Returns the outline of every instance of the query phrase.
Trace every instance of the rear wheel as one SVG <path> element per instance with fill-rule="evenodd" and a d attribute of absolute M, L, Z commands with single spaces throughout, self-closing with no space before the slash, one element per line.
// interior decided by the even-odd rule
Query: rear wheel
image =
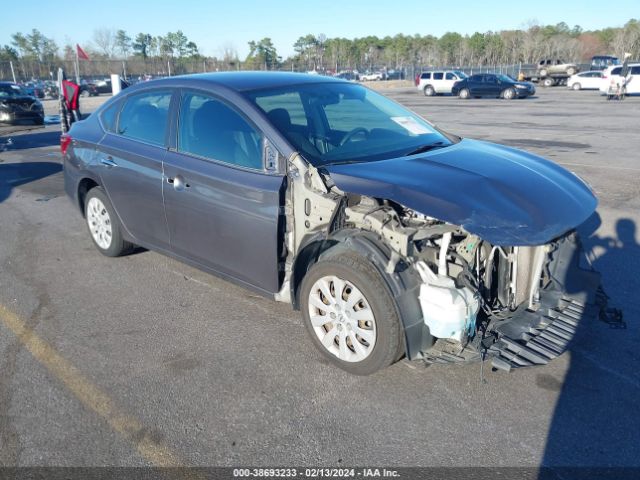
<path fill-rule="evenodd" d="M 401 325 L 393 297 L 379 271 L 366 259 L 352 252 L 348 252 L 326 258 L 313 265 L 303 279 L 300 292 L 301 307 L 305 326 L 314 344 L 330 362 L 353 374 L 362 375 L 371 374 L 392 364 L 402 355 L 404 346 Z"/>
<path fill-rule="evenodd" d="M 133 245 L 125 240 L 122 235 L 122 230 L 114 210 L 105 193 L 101 187 L 95 187 L 87 193 L 85 201 L 85 216 L 88 228 L 94 243 L 97 248 L 104 256 L 115 257 L 125 254 L 132 249 Z"/>
<path fill-rule="evenodd" d="M 464 99 L 469 99 L 470 97 L 470 92 L 467 88 L 463 88 L 459 93 L 459 98 Z"/>
<path fill-rule="evenodd" d="M 90 96 L 91 95 L 89 91 L 87 90 L 83 90 L 80 95 L 85 98 Z"/>
<path fill-rule="evenodd" d="M 554 85 L 555 85 L 555 80 L 552 78 L 545 78 L 543 81 L 543 86 L 546 87 L 550 87 Z"/>
<path fill-rule="evenodd" d="M 572 89 L 577 91 L 581 89 L 581 87 L 580 83 L 577 82 L 572 85 Z"/>
<path fill-rule="evenodd" d="M 433 96 L 436 94 L 435 90 L 432 85 L 427 85 L 424 89 L 424 95 L 427 96 Z"/>
<path fill-rule="evenodd" d="M 542 69 L 539 71 L 539 75 L 542 77 L 546 77 L 548 73 L 549 72 L 545 69 Z"/>

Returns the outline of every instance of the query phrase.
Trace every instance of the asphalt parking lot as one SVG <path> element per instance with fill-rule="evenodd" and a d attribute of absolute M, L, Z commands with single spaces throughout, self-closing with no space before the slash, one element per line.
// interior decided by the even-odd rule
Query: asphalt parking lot
<path fill-rule="evenodd" d="M 547 366 L 504 374 L 477 365 L 445 367 L 400 362 L 378 374 L 365 378 L 348 375 L 325 362 L 310 342 L 296 311 L 148 250 L 117 259 L 102 257 L 93 246 L 82 218 L 63 193 L 57 125 L 11 136 L 12 143 L 0 148 L 0 465 L 111 466 L 173 465 L 262 466 L 313 465 L 334 466 L 640 466 L 640 418 L 637 413 L 640 390 L 639 314 L 640 268 L 640 97 L 608 102 L 594 92 L 573 92 L 561 87 L 539 90 L 535 98 L 523 100 L 461 100 L 449 97 L 428 98 L 411 88 L 387 89 L 385 93 L 450 132 L 518 147 L 546 156 L 580 175 L 593 187 L 600 199 L 600 222 L 584 226 L 585 240 L 614 304 L 624 310 L 628 328 L 620 331 L 597 321 L 583 323 L 568 352 Z M 100 99 L 91 99 L 84 109 L 91 110 Z"/>

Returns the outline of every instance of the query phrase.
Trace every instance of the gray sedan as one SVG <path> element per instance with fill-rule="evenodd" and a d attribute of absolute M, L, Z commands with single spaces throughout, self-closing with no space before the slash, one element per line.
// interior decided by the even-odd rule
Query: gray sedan
<path fill-rule="evenodd" d="M 581 251 L 574 229 L 592 215 L 598 203 L 587 183 L 557 165 L 527 152 L 449 134 L 392 101 L 360 85 L 328 77 L 268 72 L 233 72 L 176 77 L 135 85 L 108 101 L 88 119 L 77 123 L 62 139 L 66 191 L 85 218 L 93 242 L 102 255 L 126 255 L 136 244 L 166 254 L 300 309 L 312 342 L 333 363 L 354 374 L 370 374 L 402 358 L 432 362 L 466 362 L 491 358 L 495 367 L 506 369 L 543 364 L 562 353 L 590 303 L 604 310 L 597 272 L 577 266 Z"/>

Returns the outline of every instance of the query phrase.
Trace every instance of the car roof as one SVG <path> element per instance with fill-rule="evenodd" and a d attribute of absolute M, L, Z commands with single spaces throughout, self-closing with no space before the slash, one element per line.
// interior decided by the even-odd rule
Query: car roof
<path fill-rule="evenodd" d="M 294 85 L 328 83 L 346 83 L 344 80 L 332 77 L 299 73 L 264 71 L 243 71 L 241 72 L 225 72 L 207 73 L 186 75 L 160 79 L 143 82 L 142 85 L 157 85 L 184 86 L 196 84 L 200 85 L 207 84 L 223 86 L 236 91 L 246 91 L 284 87 Z"/>

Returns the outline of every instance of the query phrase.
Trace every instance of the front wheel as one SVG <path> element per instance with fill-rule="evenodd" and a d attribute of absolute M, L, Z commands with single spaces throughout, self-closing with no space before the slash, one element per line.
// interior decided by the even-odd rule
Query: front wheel
<path fill-rule="evenodd" d="M 401 325 L 395 302 L 381 274 L 368 260 L 352 252 L 348 252 L 326 258 L 313 265 L 304 278 L 300 290 L 301 307 L 305 326 L 314 344 L 330 362 L 353 374 L 368 375 L 388 366 L 400 358 L 404 347 Z"/>
<path fill-rule="evenodd" d="M 460 90 L 459 94 L 459 98 L 464 99 L 469 99 L 470 97 L 470 92 L 467 88 L 463 88 L 465 89 Z"/>
<path fill-rule="evenodd" d="M 577 83 L 577 82 L 572 85 L 572 89 L 577 91 L 581 89 L 581 87 L 580 83 Z"/>
<path fill-rule="evenodd" d="M 87 90 L 83 90 L 80 95 L 85 98 L 92 96 L 91 95 L 91 93 Z"/>
<path fill-rule="evenodd" d="M 516 95 L 516 93 L 514 89 L 512 88 L 507 88 L 503 93 L 503 98 L 509 100 L 514 99 Z"/>
<path fill-rule="evenodd" d="M 133 245 L 125 240 L 122 235 L 122 230 L 112 206 L 104 191 L 101 187 L 95 187 L 87 193 L 85 201 L 85 217 L 90 234 L 93 241 L 98 250 L 104 255 L 110 257 L 115 257 L 120 256 L 130 251 Z"/>
<path fill-rule="evenodd" d="M 568 68 L 566 72 L 568 76 L 574 75 L 576 72 L 575 68 Z"/>

